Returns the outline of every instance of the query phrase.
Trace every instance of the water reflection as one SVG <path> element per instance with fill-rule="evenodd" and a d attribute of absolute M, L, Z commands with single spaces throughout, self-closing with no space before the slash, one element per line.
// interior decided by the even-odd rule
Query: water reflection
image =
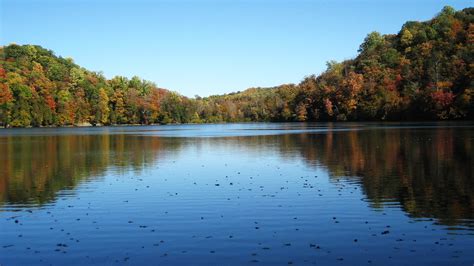
<path fill-rule="evenodd" d="M 106 170 L 122 171 L 131 170 L 136 171 L 159 166 L 161 160 L 171 160 L 190 147 L 212 152 L 217 148 L 233 149 L 246 153 L 256 153 L 265 156 L 276 154 L 285 161 L 305 161 L 308 167 L 325 169 L 333 182 L 352 183 L 360 184 L 372 209 L 380 209 L 395 201 L 410 217 L 435 217 L 441 224 L 472 226 L 474 217 L 473 139 L 471 128 L 380 128 L 365 130 L 313 132 L 294 134 L 219 137 L 209 138 L 171 138 L 128 134 L 25 136 L 0 136 L 0 205 L 33 206 L 54 202 L 60 190 L 73 190 L 79 183 L 100 177 Z"/>
<path fill-rule="evenodd" d="M 112 167 L 123 170 L 127 169 L 140 170 L 148 165 L 152 165 L 159 162 L 162 157 L 166 157 L 165 153 L 179 150 L 181 142 L 167 139 L 166 144 L 159 138 L 154 138 L 138 136 L 116 135 L 70 135 L 68 136 L 10 136 L 0 138 L 0 166 L 0 204 L 20 205 L 24 204 L 39 205 L 54 201 L 58 192 L 65 189 L 74 189 L 80 182 L 101 176 L 106 170 Z"/>
<path fill-rule="evenodd" d="M 372 207 L 381 208 L 384 202 L 397 201 L 411 217 L 434 217 L 444 224 L 451 224 L 462 223 L 466 225 L 471 225 L 474 214 L 474 180 L 473 173 L 474 167 L 472 130 L 462 129 L 445 128 L 433 130 L 425 129 L 386 129 L 363 131 L 342 132 L 317 135 L 302 135 L 295 139 L 301 150 L 301 155 L 310 165 L 322 165 L 326 167 L 333 179 L 358 180 Z"/>

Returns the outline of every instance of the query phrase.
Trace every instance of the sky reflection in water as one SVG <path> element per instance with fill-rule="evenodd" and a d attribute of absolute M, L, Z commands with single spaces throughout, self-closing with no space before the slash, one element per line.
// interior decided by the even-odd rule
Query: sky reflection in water
<path fill-rule="evenodd" d="M 469 123 L 401 124 L 347 123 L 335 124 L 251 124 L 97 128 L 29 129 L 1 130 L 0 136 L 0 263 L 7 265 L 46 264 L 110 264 L 114 263 L 199 264 L 286 264 L 290 262 L 296 264 L 471 264 L 474 259 L 470 247 L 474 246 L 473 126 Z"/>

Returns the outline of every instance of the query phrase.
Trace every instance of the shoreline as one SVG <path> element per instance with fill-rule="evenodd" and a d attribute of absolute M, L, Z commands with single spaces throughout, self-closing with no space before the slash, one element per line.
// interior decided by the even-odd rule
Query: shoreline
<path fill-rule="evenodd" d="M 47 126 L 40 126 L 18 127 L 8 127 L 0 126 L 0 130 L 11 129 L 30 129 L 53 128 L 94 128 L 117 127 L 139 127 L 156 126 L 179 125 L 208 125 L 241 124 L 257 124 L 261 123 L 268 124 L 325 124 L 335 124 L 358 123 L 370 123 L 393 124 L 403 123 L 404 124 L 410 124 L 417 123 L 415 124 L 438 123 L 474 123 L 474 120 L 464 119 L 459 119 L 455 120 L 408 120 L 386 121 L 375 121 L 371 120 L 361 121 L 307 121 L 303 122 L 293 121 L 246 121 L 224 122 L 200 123 L 178 123 L 156 124 L 122 124 L 100 125 L 75 125 L 53 126 L 55 125 Z"/>

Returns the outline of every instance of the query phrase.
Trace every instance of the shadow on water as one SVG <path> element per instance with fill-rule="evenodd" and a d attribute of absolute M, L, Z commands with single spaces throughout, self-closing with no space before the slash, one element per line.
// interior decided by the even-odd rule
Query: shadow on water
<path fill-rule="evenodd" d="M 348 182 L 358 184 L 362 189 L 370 207 L 380 209 L 395 202 L 410 216 L 416 218 L 436 218 L 440 224 L 473 226 L 474 210 L 473 146 L 472 129 L 468 127 L 456 128 L 381 128 L 380 129 L 313 132 L 274 135 L 236 136 L 205 138 L 178 137 L 172 138 L 126 134 L 114 134 L 30 136 L 0 136 L 0 202 L 2 206 L 13 205 L 21 207 L 41 206 L 55 201 L 60 191 L 73 191 L 81 183 L 96 179 L 112 168 L 117 171 L 131 170 L 136 171 L 158 166 L 161 160 L 172 158 L 187 147 L 196 146 L 224 147 L 230 149 L 238 147 L 246 152 L 275 153 L 285 160 L 294 161 L 303 160 L 308 167 L 325 169 L 329 174 L 331 182 Z"/>

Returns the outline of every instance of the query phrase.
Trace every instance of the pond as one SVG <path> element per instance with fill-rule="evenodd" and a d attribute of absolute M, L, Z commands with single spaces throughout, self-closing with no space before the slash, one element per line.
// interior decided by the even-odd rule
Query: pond
<path fill-rule="evenodd" d="M 0 129 L 0 265 L 87 265 L 91 264 L 214 265 L 264 264 L 271 265 L 411 265 L 471 265 L 474 261 L 474 124 L 469 122 L 445 123 L 270 123 L 144 126 L 84 128 Z"/>

